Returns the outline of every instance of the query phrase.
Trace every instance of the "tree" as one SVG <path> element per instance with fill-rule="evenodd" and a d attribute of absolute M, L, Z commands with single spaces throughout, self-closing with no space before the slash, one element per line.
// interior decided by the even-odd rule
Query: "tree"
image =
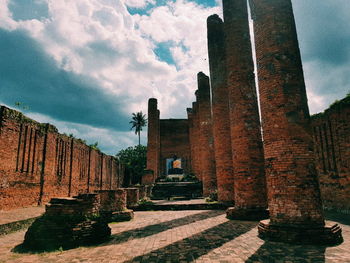
<path fill-rule="evenodd" d="M 142 113 L 142 111 L 136 113 L 132 113 L 132 120 L 128 123 L 132 124 L 131 130 L 135 129 L 135 134 L 138 134 L 139 143 L 139 147 L 141 145 L 140 142 L 140 132 L 141 132 L 143 127 L 146 126 L 147 122 L 146 115 Z"/>
<path fill-rule="evenodd" d="M 141 179 L 143 174 L 144 169 L 146 168 L 147 157 L 147 148 L 146 146 L 138 145 L 139 146 L 129 147 L 118 152 L 116 156 L 125 166 L 130 175 L 131 182 L 132 184 L 136 184 L 141 183 Z M 125 183 L 128 184 L 128 182 Z"/>

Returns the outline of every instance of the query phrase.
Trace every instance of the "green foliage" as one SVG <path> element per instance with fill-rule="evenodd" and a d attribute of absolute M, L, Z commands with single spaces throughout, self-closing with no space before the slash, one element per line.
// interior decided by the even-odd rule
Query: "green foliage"
<path fill-rule="evenodd" d="M 132 113 L 132 120 L 128 123 L 132 124 L 131 130 L 135 129 L 135 135 L 136 133 L 138 135 L 139 143 L 140 146 L 140 132 L 141 132 L 143 127 L 146 126 L 147 122 L 146 115 L 142 113 L 142 111 L 136 113 Z"/>
<path fill-rule="evenodd" d="M 99 147 L 98 146 L 98 142 L 93 143 L 95 144 L 91 144 L 88 146 L 95 150 L 100 151 L 101 151 Z"/>
<path fill-rule="evenodd" d="M 329 109 L 342 108 L 343 106 L 350 105 L 350 91 L 346 96 L 346 97 L 339 101 L 340 100 L 336 100 L 330 105 Z"/>
<path fill-rule="evenodd" d="M 126 167 L 126 169 L 130 172 L 131 176 L 131 180 L 132 184 L 137 184 L 141 182 L 141 177 L 142 179 L 143 172 L 146 167 L 147 157 L 147 147 L 142 145 L 138 145 L 133 147 L 129 147 L 125 149 L 120 151 L 116 156 Z"/>
<path fill-rule="evenodd" d="M 153 202 L 150 200 L 146 198 L 139 200 L 138 203 L 138 207 L 143 211 L 152 211 L 154 208 L 154 202 Z"/>

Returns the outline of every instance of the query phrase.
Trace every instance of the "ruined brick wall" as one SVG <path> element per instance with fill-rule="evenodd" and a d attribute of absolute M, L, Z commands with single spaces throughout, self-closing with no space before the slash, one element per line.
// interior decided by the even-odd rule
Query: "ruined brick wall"
<path fill-rule="evenodd" d="M 345 98 L 323 113 L 312 116 L 312 124 L 315 146 L 315 150 L 322 198 L 324 206 L 329 209 L 333 209 L 350 214 L 350 98 Z"/>
<path fill-rule="evenodd" d="M 189 131 L 188 120 L 186 119 L 161 119 L 160 122 L 160 175 L 166 175 L 166 159 L 171 158 L 175 155 L 182 160 L 182 167 L 186 174 L 192 170 L 191 166 L 190 157 Z"/>
<path fill-rule="evenodd" d="M 79 140 L 58 133 L 57 129 L 53 125 L 39 123 L 26 117 L 19 112 L 2 106 L 0 110 L 0 210 L 35 205 L 39 203 L 49 201 L 52 197 L 73 195 L 98 189 L 116 189 L 123 180 L 123 170 L 112 156 L 108 156 L 90 148 Z"/>

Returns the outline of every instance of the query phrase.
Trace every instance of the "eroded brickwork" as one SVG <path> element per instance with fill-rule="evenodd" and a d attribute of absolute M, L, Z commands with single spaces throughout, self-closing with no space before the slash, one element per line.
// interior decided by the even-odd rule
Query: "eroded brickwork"
<path fill-rule="evenodd" d="M 0 209 L 11 209 L 19 207 L 29 206 L 48 201 L 55 196 L 70 196 L 99 189 L 110 189 L 120 186 L 118 185 L 124 175 L 123 168 L 119 168 L 118 160 L 90 148 L 79 140 L 60 134 L 54 126 L 47 124 L 41 124 L 26 117 L 21 113 L 2 106 L 1 111 L 0 142 Z"/>
<path fill-rule="evenodd" d="M 214 142 L 216 169 L 218 200 L 225 202 L 234 202 L 234 197 L 233 170 L 230 127 L 229 117 L 229 101 L 227 85 L 225 50 L 225 39 L 224 26 L 223 22 L 218 15 L 211 15 L 207 20 L 208 49 L 209 59 L 212 101 L 213 136 Z"/>
<path fill-rule="evenodd" d="M 264 160 L 259 115 L 255 83 L 254 70 L 248 20 L 247 2 L 244 0 L 223 0 L 224 16 L 224 20 L 226 39 L 226 55 L 227 77 L 227 85 L 230 105 L 229 110 L 233 159 L 234 181 L 235 209 L 258 209 L 263 210 L 267 208 L 265 176 L 264 175 Z"/>
<path fill-rule="evenodd" d="M 264 136 L 265 164 L 267 181 L 270 216 L 270 225 L 285 226 L 305 226 L 315 227 L 324 225 L 319 187 L 315 165 L 315 161 L 313 149 L 313 141 L 302 67 L 291 1 L 287 0 L 250 0 L 254 21 L 254 25 L 258 71 L 261 107 Z"/>
<path fill-rule="evenodd" d="M 152 181 L 154 182 L 155 180 L 159 175 L 159 143 L 160 145 L 159 138 L 159 112 L 157 108 L 157 99 L 153 98 L 150 98 L 148 102 L 148 131 L 147 154 L 147 169 L 151 171 L 153 171 L 153 177 Z"/>
<path fill-rule="evenodd" d="M 192 106 L 192 111 L 193 117 L 192 115 L 193 127 L 193 139 L 191 142 L 193 145 L 193 154 L 191 155 L 192 161 L 192 165 L 195 176 L 201 181 L 202 181 L 202 177 L 201 172 L 199 161 L 200 153 L 200 141 L 199 143 L 200 131 L 198 109 L 198 103 L 193 101 Z"/>
<path fill-rule="evenodd" d="M 333 209 L 345 213 L 350 214 L 350 96 L 340 101 L 327 110 L 323 113 L 312 116 L 312 124 L 314 141 L 321 192 L 324 207 L 327 209 Z"/>
<path fill-rule="evenodd" d="M 199 154 L 199 169 L 201 170 L 201 174 L 203 185 L 203 195 L 207 196 L 211 193 L 217 190 L 214 150 L 212 123 L 211 109 L 210 90 L 209 77 L 204 74 L 205 73 L 200 72 L 197 76 L 198 86 L 197 97 L 198 107 L 199 129 L 200 132 L 199 137 L 199 145 L 200 149 Z"/>
<path fill-rule="evenodd" d="M 190 155 L 191 168 L 191 172 L 195 173 L 194 170 L 193 157 L 192 157 L 194 154 L 194 140 L 193 121 L 193 112 L 192 108 L 188 108 L 186 109 L 187 113 L 188 122 L 189 132 L 189 137 Z"/>

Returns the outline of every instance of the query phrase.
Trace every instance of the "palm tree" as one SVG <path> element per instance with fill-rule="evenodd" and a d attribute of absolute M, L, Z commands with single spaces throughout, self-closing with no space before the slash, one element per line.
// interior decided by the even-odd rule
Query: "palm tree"
<path fill-rule="evenodd" d="M 142 113 L 142 111 L 136 113 L 132 113 L 132 120 L 128 123 L 132 124 L 131 130 L 134 129 L 135 129 L 135 134 L 138 134 L 139 144 L 140 147 L 140 132 L 142 131 L 142 127 L 146 126 L 147 122 L 146 115 Z"/>

